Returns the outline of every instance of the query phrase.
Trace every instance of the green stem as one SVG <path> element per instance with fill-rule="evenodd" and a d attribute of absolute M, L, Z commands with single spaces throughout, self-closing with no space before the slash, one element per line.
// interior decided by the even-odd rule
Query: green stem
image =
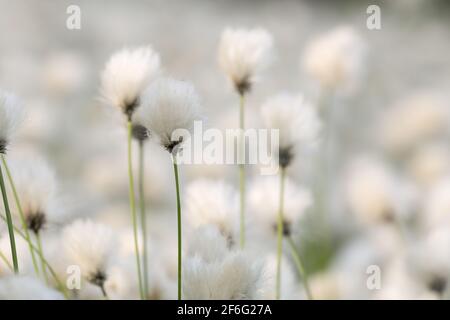
<path fill-rule="evenodd" d="M 313 298 L 309 285 L 307 274 L 305 271 L 304 267 L 299 254 L 298 253 L 296 249 L 295 244 L 292 238 L 293 237 L 288 236 L 287 239 L 291 249 L 291 253 L 293 257 L 295 263 L 300 276 L 302 277 L 306 293 L 307 296 L 309 300 L 313 300 Z"/>
<path fill-rule="evenodd" d="M 36 233 L 36 237 L 38 249 L 40 252 L 40 256 L 43 257 L 44 257 L 44 253 L 41 238 L 40 233 Z M 41 263 L 41 268 L 43 276 L 44 279 L 47 284 L 48 282 L 48 278 L 45 263 L 42 259 L 40 259 Z"/>
<path fill-rule="evenodd" d="M 54 279 L 59 290 L 62 292 L 66 299 L 70 298 L 65 287 L 59 278 L 54 270 L 49 263 L 41 253 L 38 248 L 34 245 L 32 243 L 32 248 L 34 251 L 44 262 L 51 275 Z M 13 227 L 15 231 L 19 236 L 25 240 L 26 238 L 25 234 L 18 228 L 17 227 L 13 225 Z M 6 222 L 8 218 L 0 214 L 0 218 L 4 221 Z"/>
<path fill-rule="evenodd" d="M 284 220 L 283 216 L 284 208 L 284 191 L 285 173 L 285 169 L 281 168 L 280 174 L 279 205 L 279 209 L 277 221 L 277 254 L 276 277 L 276 300 L 279 300 L 281 295 L 281 265 L 283 237 L 283 226 Z"/>
<path fill-rule="evenodd" d="M 14 270 L 13 267 L 4 254 L 0 251 L 0 257 L 1 259 L 12 272 Z"/>
<path fill-rule="evenodd" d="M 245 163 L 239 163 L 239 180 L 240 202 L 240 245 L 243 249 L 245 245 Z M 245 114 L 244 110 L 245 102 L 245 97 L 243 93 L 240 96 L 239 118 L 240 134 L 240 139 L 239 143 L 240 153 L 245 159 L 245 143 L 244 139 L 245 135 L 244 136 L 245 124 Z"/>
<path fill-rule="evenodd" d="M 39 270 L 35 254 L 32 248 L 32 242 L 30 234 L 27 226 L 22 208 L 15 185 L 14 181 L 5 157 L 2 154 L 1 158 L 10 186 L 12 190 L 15 201 L 20 218 L 23 230 L 24 230 L 29 249 L 33 264 L 36 275 L 39 276 Z"/>
<path fill-rule="evenodd" d="M 182 234 L 181 211 L 180 190 L 179 183 L 178 166 L 176 160 L 176 156 L 172 154 L 172 157 L 174 173 L 176 189 L 177 212 L 177 216 L 178 238 L 178 300 L 182 300 Z"/>
<path fill-rule="evenodd" d="M 139 291 L 141 300 L 145 300 L 145 297 L 143 289 L 141 267 L 140 256 L 138 240 L 138 231 L 137 218 L 135 204 L 134 179 L 133 175 L 132 162 L 132 124 L 129 120 L 127 125 L 128 133 L 128 140 L 127 138 L 128 146 L 128 164 L 129 186 L 129 194 L 130 208 L 133 228 L 134 238 L 135 253 L 136 259 L 137 271 L 139 286 Z"/>
<path fill-rule="evenodd" d="M 13 262 L 14 272 L 17 274 L 19 271 L 18 260 L 17 256 L 15 239 L 11 214 L 7 197 L 7 195 L 2 172 L 1 165 L 0 166 L 0 186 L 3 198 L 4 205 L 6 217 L 6 220 L 8 228 L 10 242 L 11 252 Z"/>
<path fill-rule="evenodd" d="M 143 250 L 143 270 L 144 294 L 146 298 L 148 295 L 148 257 L 147 234 L 146 211 L 145 201 L 144 182 L 144 174 L 145 170 L 144 165 L 144 143 L 141 139 L 139 142 L 139 179 L 138 183 L 139 187 L 139 197 L 140 209 L 141 223 Z"/>

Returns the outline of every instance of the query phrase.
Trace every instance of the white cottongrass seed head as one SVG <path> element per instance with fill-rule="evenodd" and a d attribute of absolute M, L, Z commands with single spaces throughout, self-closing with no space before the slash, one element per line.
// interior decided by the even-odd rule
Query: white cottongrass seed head
<path fill-rule="evenodd" d="M 13 275 L 0 278 L 0 300 L 63 300 L 63 295 L 59 292 L 46 286 L 46 285 L 36 278 L 29 276 L 24 276 Z"/>
<path fill-rule="evenodd" d="M 261 28 L 249 29 L 242 29 L 226 28 L 223 32 L 220 40 L 218 58 L 220 67 L 231 81 L 236 89 L 241 95 L 247 93 L 257 79 L 259 74 L 269 63 L 272 57 L 273 40 L 271 35 L 265 30 Z"/>
<path fill-rule="evenodd" d="M 17 98 L 17 97 L 10 93 L 4 92 L 0 90 L 0 154 L 5 154 L 8 146 L 18 126 L 23 119 L 24 113 L 22 105 Z"/>
<path fill-rule="evenodd" d="M 107 279 L 107 270 L 114 257 L 114 253 L 116 249 L 115 238 L 112 230 L 104 225 L 93 222 L 89 220 L 78 220 L 63 228 L 62 238 L 64 251 L 67 262 L 79 266 L 83 277 L 88 281 L 101 287 Z"/>
<path fill-rule="evenodd" d="M 112 55 L 107 63 L 101 76 L 101 94 L 106 101 L 111 105 L 120 108 L 125 115 L 130 119 L 140 103 L 140 96 L 145 87 L 160 74 L 160 56 L 149 46 L 131 49 L 127 48 L 123 49 Z"/>
<path fill-rule="evenodd" d="M 187 138 L 187 132 L 191 131 L 195 121 L 201 119 L 200 112 L 200 98 L 192 84 L 187 82 L 176 80 L 169 78 L 159 78 L 153 82 L 144 92 L 142 96 L 142 105 L 138 110 L 136 114 L 136 121 L 147 129 L 158 139 L 160 144 L 170 152 L 171 152 Z"/>
<path fill-rule="evenodd" d="M 286 93 L 282 93 L 268 99 L 263 105 L 261 109 L 262 116 L 265 126 L 270 129 L 279 129 L 279 163 L 281 167 L 287 167 L 291 162 L 295 154 L 295 149 L 301 147 L 306 147 L 310 146 L 316 142 L 321 127 L 321 123 L 318 115 L 316 111 L 305 99 L 302 94 L 292 95 Z"/>
<path fill-rule="evenodd" d="M 251 185 L 249 189 L 248 199 L 249 209 L 255 217 L 254 221 L 262 226 L 268 233 L 276 234 L 280 199 L 279 200 L 280 180 L 278 176 L 270 176 L 256 179 Z M 296 223 L 304 215 L 306 210 L 312 206 L 313 200 L 311 193 L 308 189 L 298 185 L 288 177 L 285 178 L 284 201 L 283 219 L 284 229 L 284 233 L 287 237 L 292 233 Z"/>
<path fill-rule="evenodd" d="M 221 233 L 227 240 L 229 245 L 234 245 L 238 235 L 238 216 L 239 208 L 237 191 L 230 185 L 224 181 L 218 181 L 206 179 L 199 179 L 192 182 L 187 186 L 185 199 L 186 203 L 186 215 L 187 221 L 191 226 L 195 228 L 206 225 L 213 225 L 217 227 Z"/>
<path fill-rule="evenodd" d="M 183 272 L 184 276 L 183 287 L 184 298 L 189 299 L 223 299 L 227 300 L 250 299 L 257 299 L 260 293 L 262 282 L 262 265 L 251 260 L 241 251 L 231 251 L 227 249 L 225 240 L 217 229 L 213 228 L 200 228 L 195 235 L 197 239 L 190 243 L 189 251 L 183 266 Z"/>

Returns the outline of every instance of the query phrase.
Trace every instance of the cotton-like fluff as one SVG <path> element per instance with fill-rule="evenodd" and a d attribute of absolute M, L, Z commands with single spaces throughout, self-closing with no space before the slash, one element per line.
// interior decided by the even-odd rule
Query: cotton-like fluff
<path fill-rule="evenodd" d="M 38 234 L 43 230 L 50 225 L 54 226 L 62 223 L 65 218 L 65 211 L 59 202 L 56 178 L 55 174 L 46 161 L 38 157 L 34 157 L 32 161 L 24 158 L 18 158 L 11 162 L 11 174 L 13 178 L 17 192 L 27 228 L 36 234 Z M 17 220 L 20 226 L 19 213 L 15 201 L 10 201 L 11 205 L 17 217 Z M 12 192 L 8 199 L 14 199 Z"/>
<path fill-rule="evenodd" d="M 10 143 L 12 138 L 16 131 L 18 126 L 22 120 L 24 115 L 23 107 L 22 106 L 14 95 L 10 93 L 4 92 L 0 90 L 0 154 L 4 154 L 7 152 L 7 148 Z"/>
<path fill-rule="evenodd" d="M 415 196 L 414 190 L 395 176 L 392 170 L 381 160 L 368 156 L 360 156 L 350 163 L 348 171 L 346 175 L 345 196 L 350 209 L 358 220 L 365 224 L 388 222 L 388 223 L 398 221 L 397 219 L 408 214 L 410 208 L 414 202 Z"/>
<path fill-rule="evenodd" d="M 36 278 L 27 276 L 8 276 L 0 278 L 0 300 L 64 300 L 63 295 L 59 292 L 53 289 L 49 288 L 43 283 Z"/>
<path fill-rule="evenodd" d="M 330 31 L 314 39 L 307 47 L 301 62 L 303 68 L 309 76 L 316 80 L 325 90 L 331 90 L 342 89 L 345 91 L 350 91 L 354 90 L 356 84 L 362 75 L 365 58 L 365 45 L 360 36 L 352 27 L 346 26 L 341 26 Z"/>
<path fill-rule="evenodd" d="M 160 74 L 160 60 L 159 55 L 149 46 L 132 49 L 123 49 L 112 55 L 107 63 L 101 76 L 101 93 L 104 99 L 110 104 L 118 108 L 130 119 L 140 103 L 140 96 L 145 87 Z"/>
<path fill-rule="evenodd" d="M 210 224 L 216 226 L 224 237 L 228 240 L 228 245 L 232 246 L 237 243 L 239 233 L 238 216 L 239 209 L 237 192 L 232 186 L 223 181 L 218 181 L 203 179 L 199 179 L 188 185 L 184 199 L 186 199 L 186 218 L 188 223 L 194 228 Z"/>
<path fill-rule="evenodd" d="M 309 105 L 301 94 L 293 95 L 282 93 L 268 99 L 263 105 L 261 111 L 264 123 L 268 129 L 279 129 L 279 163 L 282 168 L 289 166 L 295 155 L 295 149 L 309 146 L 316 141 L 321 125 L 320 120 L 315 109 Z"/>
<path fill-rule="evenodd" d="M 115 238 L 112 230 L 103 225 L 95 223 L 89 220 L 77 220 L 63 229 L 62 238 L 64 253 L 68 263 L 78 266 L 84 279 L 93 284 L 99 286 L 103 291 L 105 282 L 108 278 L 108 268 L 113 260 L 116 247 Z"/>
<path fill-rule="evenodd" d="M 155 135 L 159 139 L 159 143 L 170 152 L 190 136 L 190 132 L 196 120 L 201 120 L 200 111 L 200 99 L 193 85 L 187 82 L 175 80 L 170 78 L 161 78 L 154 81 L 144 92 L 142 98 L 142 107 L 137 110 L 136 117 L 136 122 L 142 125 Z"/>
<path fill-rule="evenodd" d="M 264 230 L 275 236 L 277 231 L 277 225 L 280 199 L 279 198 L 279 177 L 273 176 L 256 179 L 250 186 L 248 197 L 249 209 L 255 217 L 254 221 L 262 226 Z M 303 187 L 298 185 L 286 176 L 285 181 L 283 220 L 283 231 L 285 236 L 289 236 L 293 231 L 294 226 L 305 213 L 306 210 L 311 207 L 313 203 L 313 199 L 310 191 Z"/>
<path fill-rule="evenodd" d="M 443 225 L 450 226 L 450 178 L 448 177 L 442 179 L 437 183 L 433 186 L 425 198 L 421 217 L 422 227 L 426 230 L 431 230 L 438 227 Z"/>
<path fill-rule="evenodd" d="M 237 91 L 242 95 L 250 91 L 260 72 L 267 66 L 271 59 L 273 42 L 272 36 L 265 30 L 260 28 L 252 29 L 240 29 L 226 28 L 223 32 L 220 40 L 218 58 L 220 67 L 232 83 Z"/>
<path fill-rule="evenodd" d="M 247 299 L 253 299 L 258 298 L 262 277 L 261 266 L 251 260 L 241 251 L 230 251 L 227 247 L 226 239 L 222 237 L 219 231 L 214 226 L 201 228 L 195 233 L 194 237 L 187 247 L 189 247 L 183 268 L 183 290 L 185 299 L 222 299 L 226 300 Z"/>
<path fill-rule="evenodd" d="M 397 102 L 383 113 L 379 121 L 376 134 L 382 145 L 388 150 L 395 153 L 403 153 L 431 138 L 443 133 L 449 125 L 449 114 L 448 106 L 443 102 L 441 98 L 434 94 L 420 92 L 422 93 L 415 93 Z"/>

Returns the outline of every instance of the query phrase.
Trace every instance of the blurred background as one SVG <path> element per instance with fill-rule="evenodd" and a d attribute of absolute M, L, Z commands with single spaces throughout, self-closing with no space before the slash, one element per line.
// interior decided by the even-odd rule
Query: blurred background
<path fill-rule="evenodd" d="M 238 118 L 237 97 L 218 66 L 217 51 L 221 32 L 226 26 L 266 28 L 274 37 L 275 59 L 248 97 L 248 126 L 260 126 L 259 108 L 268 97 L 281 92 L 301 92 L 322 110 L 324 128 L 321 140 L 316 148 L 305 153 L 288 172 L 293 179 L 315 191 L 316 204 L 303 219 L 296 240 L 301 248 L 315 296 L 322 298 L 446 298 L 450 264 L 450 146 L 449 142 L 450 54 L 450 3 L 442 0 L 352 1 L 248 0 L 210 1 L 194 0 L 172 1 L 65 0 L 55 1 L 0 0 L 0 88 L 14 93 L 21 98 L 27 109 L 27 119 L 11 149 L 10 157 L 36 154 L 46 158 L 55 168 L 69 208 L 78 215 L 93 217 L 120 229 L 129 224 L 124 127 L 113 110 L 99 101 L 99 75 L 110 55 L 125 46 L 152 45 L 160 54 L 165 72 L 177 78 L 192 81 L 201 95 L 208 127 L 235 128 Z M 305 56 L 311 43 L 338 28 L 349 28 L 357 35 L 361 56 L 358 73 L 349 89 L 339 85 L 324 93 L 304 65 Z M 157 236 L 173 238 L 176 231 L 157 227 L 159 223 L 174 223 L 175 204 L 170 162 L 165 151 L 148 143 L 148 155 L 152 159 L 147 166 L 146 181 L 149 213 L 157 223 L 151 223 Z M 236 167 L 193 165 L 183 168 L 183 185 L 200 177 L 224 179 L 237 186 Z M 368 30 L 366 9 L 372 3 L 381 7 L 381 30 Z M 367 289 L 367 268 L 372 264 L 382 269 L 382 287 L 378 290 Z M 81 10 L 81 30 L 66 29 L 68 5 L 78 5 Z M 351 48 L 343 55 L 351 60 Z M 249 168 L 255 178 L 258 168 Z"/>

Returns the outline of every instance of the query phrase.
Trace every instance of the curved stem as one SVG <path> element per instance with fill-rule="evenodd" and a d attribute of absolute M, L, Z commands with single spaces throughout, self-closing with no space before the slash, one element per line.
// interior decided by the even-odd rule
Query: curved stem
<path fill-rule="evenodd" d="M 145 170 L 144 165 L 144 143 L 141 139 L 139 142 L 139 174 L 138 178 L 139 192 L 139 196 L 140 212 L 141 222 L 143 258 L 143 280 L 144 296 L 147 297 L 148 295 L 148 257 L 147 234 L 146 211 L 145 203 L 144 180 L 144 174 Z"/>
<path fill-rule="evenodd" d="M 243 249 L 245 245 L 245 161 L 242 164 L 239 158 L 239 179 L 240 201 L 240 245 Z M 239 150 L 238 155 L 242 156 L 244 160 L 245 160 L 245 137 L 244 133 L 245 127 L 245 111 L 244 113 L 245 99 L 244 94 L 240 94 L 240 106 L 239 119 L 240 133 Z"/>
<path fill-rule="evenodd" d="M 40 252 L 40 256 L 43 257 L 44 255 L 43 247 L 42 244 L 41 237 L 39 233 L 36 233 L 36 237 L 38 249 Z M 44 261 L 41 259 L 40 258 L 41 264 L 41 268 L 43 276 L 44 279 L 47 284 L 48 282 L 48 278 Z"/>
<path fill-rule="evenodd" d="M 18 260 L 17 256 L 15 239 L 12 219 L 8 201 L 6 190 L 4 182 L 2 170 L 0 164 L 0 186 L 3 198 L 4 208 L 5 208 L 6 220 L 7 223 L 10 242 L 11 252 L 14 270 L 16 274 L 19 272 Z"/>
<path fill-rule="evenodd" d="M 44 262 L 49 271 L 51 275 L 54 279 L 58 288 L 63 294 L 66 299 L 70 298 L 65 287 L 50 264 L 41 253 L 38 248 L 34 245 L 32 244 L 31 246 L 34 251 Z M 20 229 L 13 225 L 14 230 L 19 236 L 25 240 L 26 240 L 26 236 L 25 235 Z M 6 222 L 7 218 L 4 216 L 0 214 L 0 218 L 4 221 Z"/>
<path fill-rule="evenodd" d="M 140 299 L 144 300 L 145 299 L 142 282 L 141 266 L 138 239 L 138 229 L 135 202 L 134 181 L 132 165 L 132 124 L 129 120 L 127 124 L 128 133 L 128 137 L 127 141 L 128 147 L 128 164 L 129 186 L 129 199 L 133 230 L 136 261 L 139 286 Z"/>
<path fill-rule="evenodd" d="M 17 208 L 23 229 L 25 233 L 26 239 L 29 249 L 34 269 L 37 276 L 39 276 L 39 270 L 35 254 L 32 248 L 32 242 L 30 234 L 27 226 L 22 208 L 14 181 L 5 157 L 2 154 L 1 158 L 9 183 L 13 193 L 14 198 Z"/>
<path fill-rule="evenodd" d="M 287 239 L 290 246 L 291 252 L 292 255 L 298 271 L 300 276 L 302 277 L 306 293 L 309 300 L 313 300 L 313 298 L 309 285 L 307 274 L 304 269 L 303 264 L 299 255 L 296 249 L 295 244 L 292 239 L 293 238 L 289 236 Z"/>
<path fill-rule="evenodd" d="M 178 300 L 182 300 L 182 234 L 181 211 L 180 190 L 179 183 L 178 166 L 176 160 L 176 156 L 172 154 L 172 157 L 174 173 L 176 189 L 177 213 L 177 218 L 178 240 Z"/>
<path fill-rule="evenodd" d="M 6 265 L 11 271 L 14 271 L 13 267 L 4 254 L 0 251 L 0 258 Z"/>
<path fill-rule="evenodd" d="M 283 232 L 283 226 L 284 218 L 283 220 L 284 202 L 284 191 L 285 173 L 285 169 L 281 168 L 280 174 L 279 199 L 279 209 L 277 221 L 277 254 L 276 277 L 276 299 L 279 300 L 281 295 L 281 260 L 282 256 Z"/>

